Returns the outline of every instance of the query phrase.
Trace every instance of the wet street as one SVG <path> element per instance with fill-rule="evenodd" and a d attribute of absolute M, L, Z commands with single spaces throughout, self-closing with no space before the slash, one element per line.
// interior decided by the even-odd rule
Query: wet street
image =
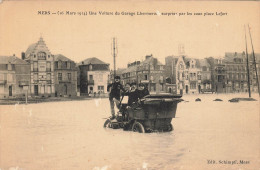
<path fill-rule="evenodd" d="M 164 169 L 168 170 L 175 169 L 229 169 L 260 169 L 260 135 L 259 100 L 258 95 L 252 96 L 259 101 L 232 103 L 227 101 L 233 97 L 247 97 L 247 94 L 239 95 L 219 95 L 206 94 L 202 95 L 188 95 L 183 97 L 184 100 L 190 102 L 182 102 L 178 104 L 176 118 L 172 120 L 174 131 L 165 133 L 156 133 L 142 134 L 126 131 L 119 129 L 103 129 L 104 118 L 111 116 L 108 99 L 98 99 L 79 101 L 56 102 L 25 105 L 4 105 L 0 106 L 0 169 L 4 170 L 12 168 L 16 169 L 25 170 L 51 169 L 58 170 L 77 170 L 82 169 L 109 170 L 124 169 L 129 170 L 136 169 Z M 221 102 L 212 101 L 217 98 L 223 99 Z M 195 102 L 198 97 L 203 101 Z"/>

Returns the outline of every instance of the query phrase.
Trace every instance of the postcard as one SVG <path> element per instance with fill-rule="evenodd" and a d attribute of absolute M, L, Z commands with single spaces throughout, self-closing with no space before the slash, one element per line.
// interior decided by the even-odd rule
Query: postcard
<path fill-rule="evenodd" d="M 229 169 L 260 169 L 260 116 L 259 112 L 260 36 L 260 1 L 94 1 L 42 1 L 30 1 L 0 0 L 0 170 L 36 170 L 40 169 L 67 170 L 77 169 L 98 170 L 188 170 Z"/>

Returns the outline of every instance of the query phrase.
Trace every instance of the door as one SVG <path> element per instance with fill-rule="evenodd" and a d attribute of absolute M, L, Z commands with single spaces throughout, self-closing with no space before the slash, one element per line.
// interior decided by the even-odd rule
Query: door
<path fill-rule="evenodd" d="M 67 95 L 67 85 L 65 83 L 64 88 L 64 95 Z"/>
<path fill-rule="evenodd" d="M 38 85 L 34 85 L 34 93 L 37 97 L 38 95 Z"/>
<path fill-rule="evenodd" d="M 9 96 L 12 96 L 12 86 L 9 86 Z"/>
<path fill-rule="evenodd" d="M 201 85 L 198 85 L 198 90 L 200 94 L 201 91 Z"/>
<path fill-rule="evenodd" d="M 188 85 L 184 86 L 186 87 L 186 93 L 187 95 L 189 91 L 188 90 Z"/>

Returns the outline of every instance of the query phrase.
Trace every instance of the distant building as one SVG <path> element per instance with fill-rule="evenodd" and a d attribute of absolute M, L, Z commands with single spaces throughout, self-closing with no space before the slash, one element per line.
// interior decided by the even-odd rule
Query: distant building
<path fill-rule="evenodd" d="M 31 95 L 34 96 L 42 96 L 40 97 L 47 96 L 54 96 L 55 92 L 54 73 L 54 58 L 53 56 L 46 45 L 42 37 L 41 37 L 38 42 L 33 44 L 29 46 L 25 53 L 22 53 L 22 59 L 23 59 L 29 63 L 31 68 L 30 70 L 31 74 L 30 91 Z"/>
<path fill-rule="evenodd" d="M 55 65 L 54 63 L 55 81 L 55 96 L 65 97 L 68 96 L 76 96 L 77 94 L 77 70 L 75 62 L 64 56 L 60 54 L 56 55 L 54 55 Z"/>
<path fill-rule="evenodd" d="M 118 68 L 116 71 L 116 76 L 120 76 L 120 83 L 124 85 L 125 85 L 125 82 L 123 78 L 123 72 L 127 69 L 125 68 Z M 108 81 L 108 84 L 110 84 L 114 82 L 114 70 L 112 70 L 111 69 L 110 74 Z"/>
<path fill-rule="evenodd" d="M 30 65 L 26 62 L 21 59 L 20 59 L 15 56 L 0 56 L 0 98 L 21 97 L 22 97 L 26 94 L 26 90 L 29 88 L 30 82 Z"/>
<path fill-rule="evenodd" d="M 212 91 L 216 92 L 217 93 L 225 93 L 226 91 L 226 84 L 227 80 L 226 75 L 226 70 L 225 63 L 223 59 L 224 58 L 218 58 L 208 57 L 210 58 L 206 58 L 206 59 L 210 65 L 211 75 L 212 87 Z"/>
<path fill-rule="evenodd" d="M 211 79 L 210 75 L 211 75 L 209 63 L 204 59 L 200 60 L 200 59 L 189 58 L 186 56 L 169 56 L 165 58 L 166 66 L 165 72 L 166 78 L 166 82 L 167 84 L 176 85 L 176 92 L 179 94 L 183 94 L 198 93 L 208 91 L 211 87 Z"/>
<path fill-rule="evenodd" d="M 212 85 L 211 74 L 210 65 L 207 61 L 206 59 L 201 59 L 199 60 L 200 68 L 200 72 L 198 73 L 199 85 L 199 93 L 211 92 L 213 91 L 212 89 Z"/>
<path fill-rule="evenodd" d="M 247 64 L 247 60 L 245 52 L 241 53 L 233 52 L 226 52 L 225 55 L 224 61 L 225 63 L 227 80 L 226 85 L 227 83 L 226 89 L 228 93 L 233 92 L 248 92 L 248 85 Z M 253 63 L 253 57 L 250 53 L 249 57 L 250 87 L 252 92 L 256 92 L 258 91 L 257 86 L 255 70 Z M 260 69 L 259 68 L 260 55 L 255 53 L 256 57 L 256 63 L 259 74 Z"/>
<path fill-rule="evenodd" d="M 89 58 L 79 63 L 78 64 L 79 69 L 80 87 L 79 87 L 81 95 L 98 94 L 102 94 L 107 93 L 107 87 L 110 73 L 109 64 L 102 61 L 97 58 L 93 57 L 94 58 Z"/>
<path fill-rule="evenodd" d="M 130 83 L 134 82 L 138 84 L 141 83 L 145 84 L 150 92 L 154 93 L 158 93 L 165 92 L 166 90 L 166 85 L 164 73 L 165 69 L 165 65 L 164 65 L 151 55 L 147 55 L 144 61 L 142 62 L 138 61 L 128 64 L 128 66 L 122 73 L 122 75 L 124 83 Z"/>

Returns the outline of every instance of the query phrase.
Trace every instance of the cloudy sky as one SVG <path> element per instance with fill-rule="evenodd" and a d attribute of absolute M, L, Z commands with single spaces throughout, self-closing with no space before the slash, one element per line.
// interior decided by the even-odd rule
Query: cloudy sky
<path fill-rule="evenodd" d="M 224 56 L 224 52 L 241 52 L 245 49 L 244 28 L 244 24 L 250 24 L 255 52 L 260 52 L 260 2 L 241 2 L 235 1 L 227 2 L 219 1 L 207 2 L 203 1 L 195 2 L 152 1 L 148 3 L 148 1 L 130 1 L 126 2 L 118 1 L 101 2 L 87 1 L 57 1 L 53 2 L 49 1 L 45 2 L 41 1 L 34 2 L 30 1 L 6 1 L 0 4 L 0 55 L 11 55 L 15 54 L 20 57 L 21 52 L 26 50 L 30 44 L 37 42 L 41 35 L 45 41 L 52 54 L 62 54 L 77 62 L 92 57 L 96 57 L 112 65 L 111 45 L 113 36 L 117 38 L 118 51 L 117 62 L 117 67 L 125 67 L 127 63 L 137 60 L 143 60 L 145 55 L 152 54 L 164 63 L 164 57 L 171 55 L 178 55 L 178 48 L 179 44 L 183 44 L 185 48 L 185 54 L 191 57 L 200 58 L 211 56 Z M 160 15 L 151 16 L 137 15 L 137 12 L 155 12 Z M 39 15 L 37 11 L 50 11 L 51 15 Z M 98 11 L 114 13 L 112 15 L 100 15 Z M 136 14 L 132 16 L 128 15 L 122 15 L 122 12 L 131 12 Z M 66 11 L 76 12 L 76 15 L 66 15 Z M 177 15 L 166 16 L 161 13 L 177 13 Z M 90 11 L 96 12 L 98 15 L 89 15 Z M 215 14 L 223 12 L 228 14 L 221 16 Z M 87 15 L 79 15 L 79 12 L 87 12 Z M 214 13 L 214 15 L 208 15 L 204 16 L 205 13 Z M 202 13 L 202 16 L 194 15 L 194 13 Z M 187 16 L 187 12 L 192 13 L 193 15 Z M 248 44 L 250 40 L 247 30 Z M 118 11 L 121 15 L 114 15 Z M 179 13 L 186 13 L 180 16 Z M 251 52 L 251 46 L 248 51 Z M 57 15 L 63 13 L 63 15 Z"/>

